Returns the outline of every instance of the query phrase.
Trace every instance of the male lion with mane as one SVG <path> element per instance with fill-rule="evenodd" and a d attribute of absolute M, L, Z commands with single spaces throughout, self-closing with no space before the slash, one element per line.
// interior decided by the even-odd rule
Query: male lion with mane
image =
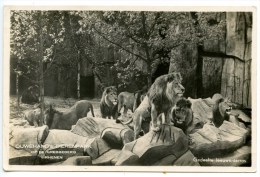
<path fill-rule="evenodd" d="M 172 121 L 174 124 L 174 126 L 179 128 L 183 130 L 183 132 L 187 135 L 193 133 L 197 130 L 201 128 L 203 128 L 204 124 L 201 120 L 195 117 L 194 116 L 191 107 L 192 104 L 190 100 L 183 98 L 182 98 L 178 100 L 175 106 L 171 109 Z"/>
<path fill-rule="evenodd" d="M 163 75 L 157 78 L 152 85 L 149 90 L 147 95 L 151 109 L 151 117 L 152 123 L 151 130 L 155 131 L 159 131 L 161 129 L 160 128 L 157 124 L 158 115 L 162 113 L 164 113 L 165 117 L 165 124 L 170 124 L 171 118 L 172 117 L 170 113 L 171 112 L 171 108 L 175 105 L 179 98 L 183 96 L 185 89 L 181 84 L 182 80 L 181 74 L 177 72 L 176 72 L 168 74 L 164 75 Z"/>
<path fill-rule="evenodd" d="M 112 119 L 110 118 L 117 119 L 118 115 L 117 111 L 117 90 L 115 86 L 108 86 L 110 87 L 106 87 L 103 92 L 100 104 L 100 109 L 102 118 L 107 118 Z"/>
<path fill-rule="evenodd" d="M 162 119 L 162 113 L 164 113 L 165 121 L 166 124 L 170 124 L 171 118 L 171 108 L 177 103 L 178 99 L 182 97 L 185 89 L 181 84 L 182 79 L 180 73 L 172 73 L 158 77 L 155 81 L 137 109 L 135 111 L 133 114 L 132 119 L 134 126 L 134 133 L 135 139 L 137 139 L 142 128 L 146 134 L 147 133 L 150 125 L 147 125 L 152 119 L 152 125 L 151 129 L 154 131 L 158 131 L 161 129 L 157 126 L 157 122 L 163 122 L 159 119 Z M 143 125 L 142 125 L 145 121 L 146 125 Z"/>
<path fill-rule="evenodd" d="M 224 120 L 229 121 L 229 117 L 231 113 L 232 108 L 232 104 L 229 98 L 220 98 L 222 97 L 216 98 L 215 99 L 213 95 L 214 106 L 213 104 L 213 122 L 216 127 L 220 127 L 223 124 Z"/>

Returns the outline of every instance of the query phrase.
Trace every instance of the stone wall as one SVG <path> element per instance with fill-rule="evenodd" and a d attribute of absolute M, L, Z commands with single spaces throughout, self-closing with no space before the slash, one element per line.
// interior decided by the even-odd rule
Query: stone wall
<path fill-rule="evenodd" d="M 232 59 L 228 58 L 226 60 L 223 67 L 222 79 L 221 92 L 222 94 L 231 98 L 236 102 L 243 104 L 245 106 L 251 107 L 251 63 L 252 57 L 251 53 L 252 37 L 252 13 L 234 12 L 228 12 L 227 15 L 227 27 L 226 46 L 227 44 L 226 50 L 226 54 L 232 57 Z"/>
<path fill-rule="evenodd" d="M 198 49 L 197 45 L 191 44 L 187 44 L 174 49 L 171 52 L 171 58 L 169 70 L 169 73 L 174 72 L 179 72 L 182 74 L 183 80 L 183 84 L 185 87 L 185 96 L 188 97 L 196 97 L 197 91 L 197 77 L 196 72 L 198 56 Z M 182 62 L 177 62 L 180 61 Z"/>
<path fill-rule="evenodd" d="M 246 107 L 251 107 L 251 63 L 252 57 L 251 53 L 252 37 L 252 13 L 238 12 L 229 12 L 216 15 L 215 20 L 226 19 L 226 25 L 223 39 L 215 40 L 205 40 L 201 49 L 195 44 L 191 44 L 179 47 L 173 50 L 172 51 L 170 66 L 169 72 L 177 71 L 181 72 L 184 78 L 183 84 L 186 88 L 186 96 L 195 97 L 208 97 L 218 92 L 227 97 L 229 97 L 235 102 L 242 104 Z M 201 70 L 198 74 L 198 66 L 201 65 Z M 202 61 L 200 65 L 198 61 Z M 178 63 L 178 60 L 183 61 Z"/>

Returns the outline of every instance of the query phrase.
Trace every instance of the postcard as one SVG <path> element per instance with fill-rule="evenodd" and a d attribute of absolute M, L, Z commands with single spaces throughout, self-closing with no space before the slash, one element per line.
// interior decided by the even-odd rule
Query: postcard
<path fill-rule="evenodd" d="M 4 125 L 4 152 L 3 161 L 5 171 L 139 171 L 164 172 L 256 172 L 256 167 L 256 12 L 255 7 L 165 7 L 123 6 L 118 7 L 106 6 L 100 7 L 88 6 L 76 7 L 6 6 L 4 17 Z"/>

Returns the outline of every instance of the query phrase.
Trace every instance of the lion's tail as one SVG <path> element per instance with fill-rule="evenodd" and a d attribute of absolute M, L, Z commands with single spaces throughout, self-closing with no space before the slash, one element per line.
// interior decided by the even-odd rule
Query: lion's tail
<path fill-rule="evenodd" d="M 93 117 L 95 117 L 93 107 L 93 105 L 91 103 L 90 110 L 91 112 Z"/>

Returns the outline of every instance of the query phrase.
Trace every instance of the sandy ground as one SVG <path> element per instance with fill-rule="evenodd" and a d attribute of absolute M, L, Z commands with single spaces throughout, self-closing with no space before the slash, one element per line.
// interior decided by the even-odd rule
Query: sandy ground
<path fill-rule="evenodd" d="M 17 97 L 15 96 L 10 96 L 10 113 L 9 122 L 10 128 L 19 127 L 25 127 L 23 128 L 32 127 L 28 123 L 24 118 L 24 116 L 23 112 L 26 110 L 33 110 L 35 107 L 35 105 L 20 103 L 19 109 L 18 110 L 17 101 Z M 44 100 L 45 103 L 52 103 L 54 108 L 60 111 L 64 111 L 70 108 L 78 100 L 73 98 L 66 98 L 68 99 L 57 97 L 45 97 Z M 98 99 L 94 99 L 92 100 L 87 100 L 89 101 L 93 104 L 95 117 L 101 117 L 101 115 L 99 106 L 100 104 L 100 100 Z M 88 114 L 88 116 L 92 116 L 90 111 Z"/>
<path fill-rule="evenodd" d="M 10 129 L 18 127 L 22 127 L 26 128 L 31 127 L 27 121 L 28 120 L 25 120 L 23 112 L 26 110 L 31 110 L 35 109 L 35 105 L 20 103 L 19 109 L 18 110 L 17 101 L 17 97 L 15 96 L 10 96 L 10 116 L 9 121 Z M 77 99 L 71 98 L 67 98 L 67 99 L 59 97 L 44 97 L 44 102 L 48 104 L 51 103 L 55 109 L 56 109 L 60 111 L 64 111 L 68 109 L 72 106 L 73 106 L 76 101 L 78 101 Z M 100 99 L 94 99 L 90 100 L 88 99 L 93 105 L 94 109 L 94 113 L 96 118 L 101 118 L 100 107 Z M 126 117 L 131 117 L 132 113 L 129 109 Z M 92 117 L 91 113 L 90 111 L 87 115 Z M 122 108 L 121 113 L 123 110 Z"/>

